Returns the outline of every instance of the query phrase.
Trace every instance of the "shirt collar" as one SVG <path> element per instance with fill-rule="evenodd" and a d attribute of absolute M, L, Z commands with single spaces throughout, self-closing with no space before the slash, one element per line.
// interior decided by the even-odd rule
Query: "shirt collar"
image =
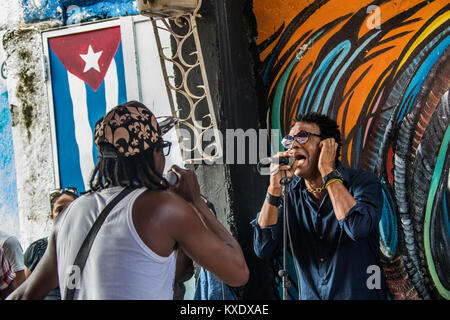
<path fill-rule="evenodd" d="M 337 169 L 342 175 L 344 179 L 344 181 L 348 183 L 350 178 L 349 175 L 348 169 L 347 169 L 339 162 L 338 161 Z M 296 189 L 300 187 L 302 184 L 301 182 L 305 179 L 295 176 L 294 176 L 293 180 L 291 183 L 291 187 L 292 189 Z"/>

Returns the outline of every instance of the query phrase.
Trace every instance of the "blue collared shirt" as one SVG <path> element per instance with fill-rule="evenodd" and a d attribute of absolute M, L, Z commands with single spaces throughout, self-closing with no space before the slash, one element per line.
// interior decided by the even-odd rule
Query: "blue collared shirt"
<path fill-rule="evenodd" d="M 335 215 L 330 197 L 327 192 L 320 205 L 316 203 L 306 190 L 303 179 L 295 177 L 288 187 L 288 217 L 290 229 L 300 280 L 301 300 L 332 299 L 386 299 L 385 282 L 384 274 L 379 263 L 379 222 L 381 218 L 383 200 L 382 195 L 381 185 L 376 176 L 368 172 L 348 169 L 339 164 L 338 169 L 344 177 L 346 187 L 357 203 L 347 214 L 345 218 L 338 221 Z M 261 258 L 273 257 L 281 253 L 283 240 L 283 200 L 278 209 L 278 220 L 276 225 L 261 228 L 257 222 L 260 212 L 251 223 L 254 229 L 254 249 L 257 256 Z"/>

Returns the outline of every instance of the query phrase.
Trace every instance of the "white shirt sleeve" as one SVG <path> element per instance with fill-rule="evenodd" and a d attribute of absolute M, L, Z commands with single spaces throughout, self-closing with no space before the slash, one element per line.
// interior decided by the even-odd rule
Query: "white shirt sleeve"
<path fill-rule="evenodd" d="M 11 266 L 12 272 L 16 272 L 24 270 L 24 257 L 23 250 L 17 238 L 13 236 L 11 236 L 4 242 L 3 247 L 4 252 Z"/>

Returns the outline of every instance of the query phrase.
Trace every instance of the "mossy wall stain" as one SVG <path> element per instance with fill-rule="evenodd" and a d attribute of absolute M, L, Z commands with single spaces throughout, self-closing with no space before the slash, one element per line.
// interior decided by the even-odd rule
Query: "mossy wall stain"
<path fill-rule="evenodd" d="M 25 127 L 27 131 L 28 138 L 31 139 L 31 134 L 30 129 L 32 125 L 34 116 L 33 109 L 34 94 L 36 93 L 37 77 L 35 72 L 26 67 L 26 62 L 23 67 L 21 67 L 19 74 L 19 82 L 16 89 L 16 94 L 17 98 L 21 101 L 22 106 L 21 110 L 22 118 L 22 122 Z"/>
<path fill-rule="evenodd" d="M 30 141 L 31 138 L 31 129 L 35 115 L 34 109 L 38 85 L 40 80 L 35 69 L 38 64 L 32 50 L 23 46 L 28 44 L 35 35 L 37 31 L 33 29 L 18 29 L 5 33 L 3 40 L 3 47 L 15 47 L 17 51 L 17 64 L 20 66 L 17 74 L 18 78 L 18 82 L 16 88 L 16 96 L 20 103 L 20 120 L 27 132 L 27 136 Z"/>

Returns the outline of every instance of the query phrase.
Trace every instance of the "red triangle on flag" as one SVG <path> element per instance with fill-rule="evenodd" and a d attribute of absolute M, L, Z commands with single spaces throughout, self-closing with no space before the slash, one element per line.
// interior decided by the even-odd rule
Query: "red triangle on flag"
<path fill-rule="evenodd" d="M 107 28 L 51 38 L 48 40 L 50 47 L 67 70 L 85 82 L 96 92 L 103 80 L 113 58 L 120 44 L 121 39 L 120 26 Z"/>

